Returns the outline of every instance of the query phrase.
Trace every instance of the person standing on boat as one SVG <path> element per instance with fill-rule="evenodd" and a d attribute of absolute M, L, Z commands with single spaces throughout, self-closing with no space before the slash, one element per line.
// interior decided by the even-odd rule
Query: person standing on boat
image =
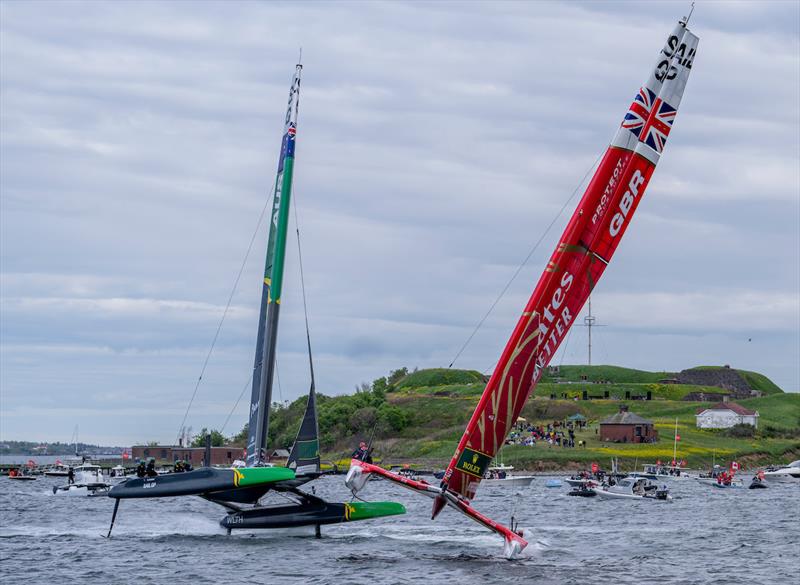
<path fill-rule="evenodd" d="M 149 477 L 155 477 L 158 475 L 155 469 L 155 461 L 152 457 L 148 462 L 146 469 L 146 476 Z"/>
<path fill-rule="evenodd" d="M 372 464 L 373 463 L 371 455 L 372 449 L 367 447 L 367 442 L 361 441 L 358 448 L 353 452 L 352 457 L 361 461 Z"/>
<path fill-rule="evenodd" d="M 75 482 L 75 476 L 73 468 L 70 466 L 68 470 L 68 476 L 67 474 L 68 480 L 68 484 L 74 484 Z"/>

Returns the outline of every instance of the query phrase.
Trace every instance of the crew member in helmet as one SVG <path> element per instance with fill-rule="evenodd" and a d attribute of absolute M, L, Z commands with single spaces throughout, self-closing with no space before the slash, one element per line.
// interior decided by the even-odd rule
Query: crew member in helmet
<path fill-rule="evenodd" d="M 361 441 L 358 448 L 353 452 L 352 457 L 353 458 L 357 459 L 370 464 L 373 462 L 371 456 L 372 448 L 368 448 L 367 443 L 363 441 Z"/>

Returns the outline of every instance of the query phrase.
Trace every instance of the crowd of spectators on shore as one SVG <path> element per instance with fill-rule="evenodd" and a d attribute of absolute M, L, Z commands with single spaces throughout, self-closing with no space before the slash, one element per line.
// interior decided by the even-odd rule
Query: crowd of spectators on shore
<path fill-rule="evenodd" d="M 572 448 L 576 447 L 575 434 L 575 426 L 571 421 L 565 424 L 559 421 L 554 421 L 548 424 L 535 426 L 526 422 L 517 423 L 506 439 L 505 444 L 512 445 L 534 446 L 541 444 L 550 447 L 561 447 Z M 585 441 L 577 441 L 577 446 L 585 448 Z"/>

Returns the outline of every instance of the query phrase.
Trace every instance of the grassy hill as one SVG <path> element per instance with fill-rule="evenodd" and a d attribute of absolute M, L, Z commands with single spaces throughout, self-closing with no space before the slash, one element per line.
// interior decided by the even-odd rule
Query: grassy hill
<path fill-rule="evenodd" d="M 762 392 L 767 395 L 783 393 L 783 390 L 763 374 L 749 371 L 736 369 L 735 371 L 754 389 Z M 724 366 L 699 366 L 691 369 L 694 370 L 721 370 Z"/>
<path fill-rule="evenodd" d="M 735 458 L 747 464 L 783 461 L 800 458 L 800 394 L 785 394 L 764 375 L 745 372 L 768 396 L 739 401 L 742 405 L 760 412 L 759 430 L 754 436 L 736 437 L 725 431 L 697 430 L 695 420 L 696 409 L 706 403 L 681 400 L 690 392 L 723 392 L 720 388 L 658 382 L 675 375 L 608 366 L 562 366 L 558 378 L 545 377 L 522 411 L 522 416 L 535 425 L 562 421 L 571 414 L 580 413 L 587 417 L 589 425 L 575 437 L 586 442 L 584 449 L 552 447 L 542 443 L 533 447 L 508 445 L 502 451 L 504 461 L 526 469 L 575 469 L 597 460 L 606 462 L 613 456 L 629 467 L 658 459 L 671 459 L 676 418 L 681 439 L 677 453 L 693 466 L 707 466 L 714 458 L 717 462 Z M 480 372 L 468 370 L 432 369 L 409 372 L 404 368 L 363 387 L 357 394 L 334 397 L 319 395 L 319 424 L 324 459 L 346 461 L 356 442 L 374 435 L 377 455 L 385 462 L 404 462 L 432 467 L 446 466 L 484 388 L 486 379 Z M 616 412 L 624 401 L 634 413 L 654 421 L 660 436 L 659 443 L 642 445 L 601 443 L 596 432 L 600 420 Z M 306 400 L 302 397 L 287 407 L 275 409 L 271 418 L 270 445 L 291 446 Z M 653 400 L 624 400 L 626 390 L 633 396 L 643 396 L 651 390 Z M 609 394 L 609 399 L 577 400 L 586 389 L 591 397 Z M 602 383 L 591 383 L 580 380 L 582 375 Z"/>

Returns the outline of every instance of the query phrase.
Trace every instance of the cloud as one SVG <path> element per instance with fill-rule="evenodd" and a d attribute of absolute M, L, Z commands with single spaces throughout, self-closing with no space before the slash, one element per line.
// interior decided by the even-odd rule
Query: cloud
<path fill-rule="evenodd" d="M 299 218 L 318 387 L 328 394 L 342 393 L 400 366 L 446 366 L 552 220 L 556 222 L 456 365 L 486 370 L 497 359 L 575 203 L 558 213 L 607 144 L 681 9 L 671 2 L 489 3 L 236 3 L 119 4 L 40 2 L 2 4 L 0 67 L 0 371 L 3 438 L 65 439 L 76 424 L 97 429 L 94 441 L 173 439 L 273 183 L 287 90 L 300 44 L 304 62 L 294 193 Z M 800 54 L 799 7 L 794 3 L 735 2 L 698 5 L 691 24 L 701 38 L 698 56 L 668 147 L 629 232 L 596 292 L 593 306 L 606 322 L 607 356 L 616 363 L 653 369 L 725 362 L 765 372 L 787 389 L 798 390 L 800 199 Z M 221 425 L 252 370 L 266 235 L 262 224 L 189 418 L 194 427 Z M 280 400 L 306 392 L 308 374 L 296 244 L 289 242 L 279 344 Z M 577 328 L 565 357 L 584 361 Z M 159 413 L 145 432 L 137 409 Z M 64 404 L 83 404 L 68 416 L 57 416 Z M 243 424 L 246 405 L 240 405 L 233 426 Z M 93 425 L 105 410 L 114 422 Z M 759 344 L 740 342 L 754 330 Z"/>

